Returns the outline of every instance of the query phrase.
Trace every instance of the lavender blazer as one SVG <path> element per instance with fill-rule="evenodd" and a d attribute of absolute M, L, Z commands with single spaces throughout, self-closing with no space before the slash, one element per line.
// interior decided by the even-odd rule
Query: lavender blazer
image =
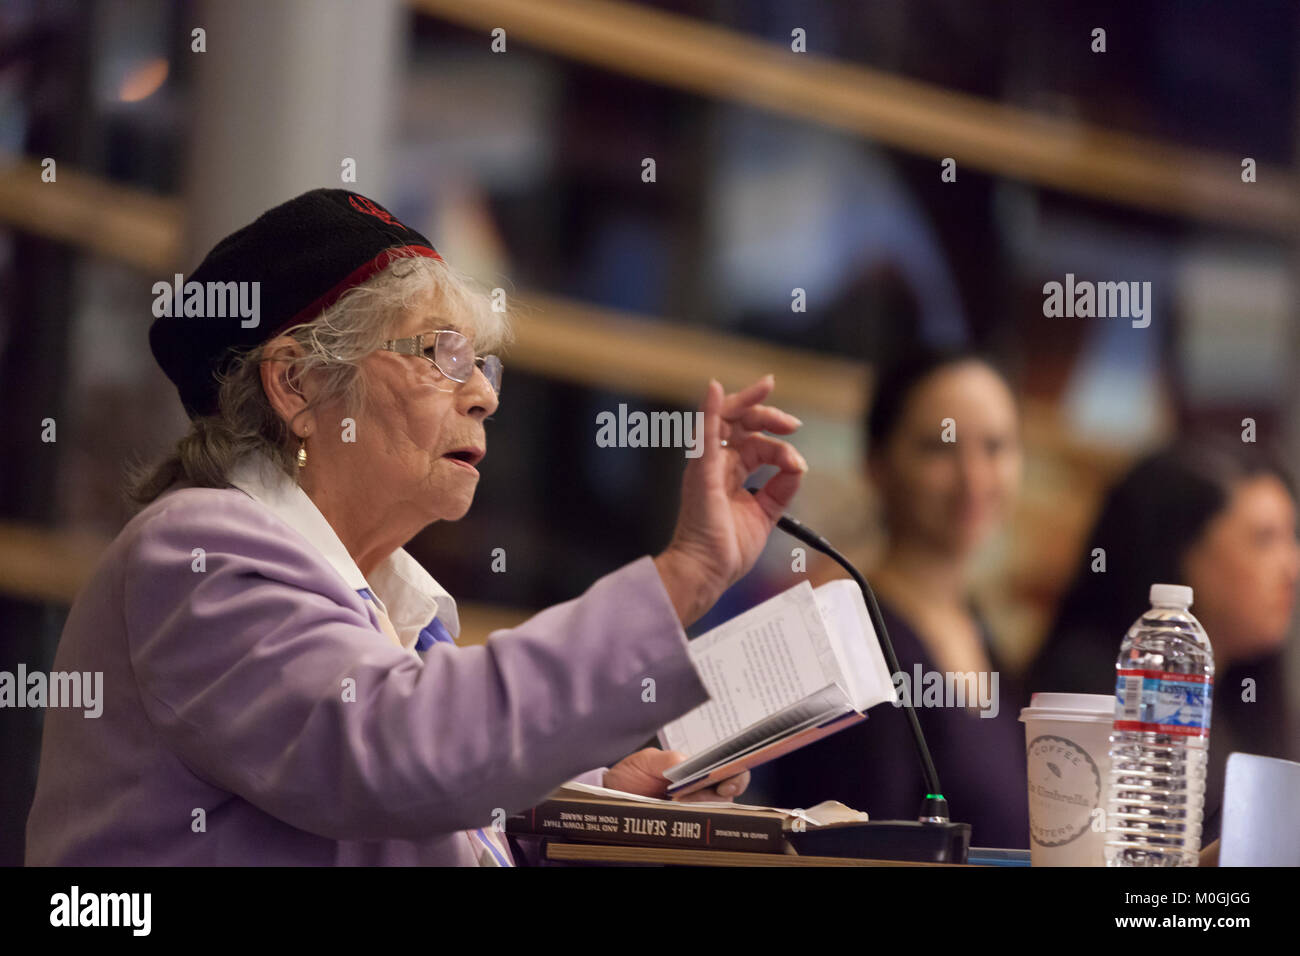
<path fill-rule="evenodd" d="M 54 661 L 55 671 L 103 671 L 103 713 L 93 720 L 76 709 L 50 709 L 45 718 L 38 784 L 27 827 L 27 863 L 39 865 L 411 864 L 476 865 L 475 849 L 465 832 L 540 801 L 554 786 L 635 750 L 661 726 L 708 699 L 686 651 L 686 638 L 651 559 L 645 556 L 599 579 L 580 597 L 544 610 L 516 628 L 494 632 L 483 646 L 433 645 L 422 660 L 385 637 L 371 608 L 300 534 L 242 491 L 188 488 L 167 493 L 135 517 L 114 541 L 70 612 Z M 194 548 L 204 548 L 206 569 L 194 571 Z M 645 678 L 654 679 L 654 702 L 642 700 Z"/>

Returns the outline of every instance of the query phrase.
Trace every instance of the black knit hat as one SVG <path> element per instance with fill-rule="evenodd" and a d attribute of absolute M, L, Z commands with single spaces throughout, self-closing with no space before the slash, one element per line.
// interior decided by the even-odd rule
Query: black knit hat
<path fill-rule="evenodd" d="M 426 237 L 398 221 L 383 206 L 361 195 L 342 189 L 315 189 L 271 209 L 252 222 L 219 242 L 182 285 L 180 277 L 154 285 L 154 321 L 149 334 L 151 350 L 157 362 L 177 388 L 189 417 L 216 413 L 218 396 L 217 374 L 224 371 L 238 352 L 259 345 L 293 325 L 311 320 L 348 290 L 374 276 L 396 258 L 415 256 L 441 258 Z"/>

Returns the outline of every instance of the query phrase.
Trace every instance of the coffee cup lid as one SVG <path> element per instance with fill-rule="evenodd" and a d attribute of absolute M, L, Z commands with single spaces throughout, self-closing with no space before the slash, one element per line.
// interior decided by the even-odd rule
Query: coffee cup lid
<path fill-rule="evenodd" d="M 1115 705 L 1115 697 L 1111 695 L 1068 693 L 1051 693 L 1039 692 L 1032 695 L 1030 705 L 1021 710 L 1020 721 L 1030 718 L 1064 718 L 1089 719 L 1099 717 L 1113 717 Z"/>

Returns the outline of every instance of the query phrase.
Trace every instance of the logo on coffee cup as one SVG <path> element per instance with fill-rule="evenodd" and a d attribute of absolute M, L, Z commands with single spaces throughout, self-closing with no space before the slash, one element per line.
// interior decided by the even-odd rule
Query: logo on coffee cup
<path fill-rule="evenodd" d="M 1042 735 L 1033 739 L 1027 747 L 1028 769 L 1028 793 L 1031 837 L 1038 846 L 1059 847 L 1070 843 L 1089 830 L 1091 823 L 1091 811 L 1100 804 L 1102 793 L 1101 772 L 1091 757 L 1077 742 L 1055 735 Z"/>

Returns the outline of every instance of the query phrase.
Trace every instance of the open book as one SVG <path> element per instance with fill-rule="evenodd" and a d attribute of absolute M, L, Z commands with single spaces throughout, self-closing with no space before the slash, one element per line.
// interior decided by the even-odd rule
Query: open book
<path fill-rule="evenodd" d="M 843 578 L 813 589 L 806 581 L 758 605 L 690 642 L 689 653 L 711 700 L 662 728 L 658 736 L 662 747 L 687 753 L 688 759 L 666 771 L 670 796 L 681 796 L 716 783 L 806 745 L 863 719 L 869 707 L 898 699 L 862 595 L 855 582 Z"/>

